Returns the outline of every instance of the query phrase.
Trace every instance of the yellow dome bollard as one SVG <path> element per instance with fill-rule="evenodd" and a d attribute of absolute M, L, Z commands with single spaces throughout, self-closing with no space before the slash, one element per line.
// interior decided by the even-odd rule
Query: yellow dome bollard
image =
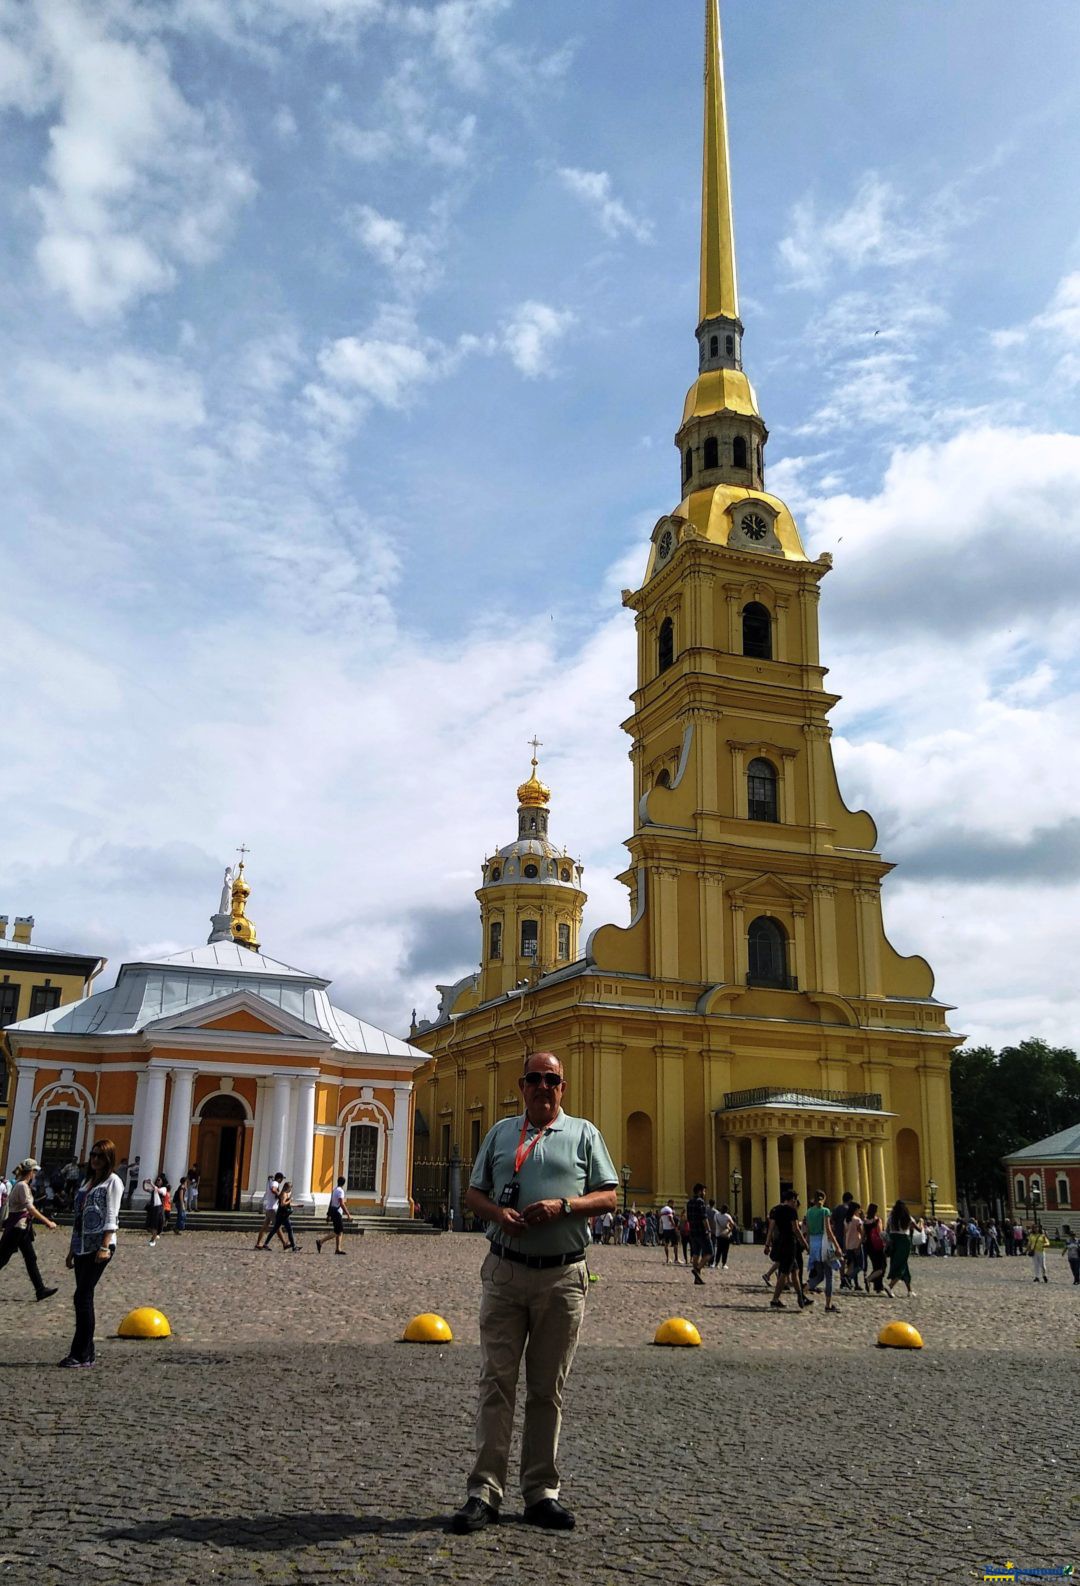
<path fill-rule="evenodd" d="M 878 1336 L 877 1347 L 921 1349 L 923 1345 L 922 1337 L 915 1327 L 905 1321 L 893 1321 L 883 1327 Z"/>
<path fill-rule="evenodd" d="M 136 1338 L 141 1339 L 170 1337 L 172 1331 L 169 1322 L 163 1313 L 152 1307 L 139 1307 L 129 1312 L 122 1320 L 118 1328 L 117 1336 L 125 1338 Z"/>
<path fill-rule="evenodd" d="M 444 1318 L 433 1313 L 423 1313 L 414 1317 L 407 1325 L 403 1334 L 403 1341 L 418 1343 L 451 1343 L 453 1339 L 452 1330 Z"/>
<path fill-rule="evenodd" d="M 657 1329 L 654 1339 L 654 1344 L 673 1346 L 700 1346 L 702 1341 L 699 1331 L 694 1324 L 684 1318 L 672 1317 L 663 1322 Z"/>

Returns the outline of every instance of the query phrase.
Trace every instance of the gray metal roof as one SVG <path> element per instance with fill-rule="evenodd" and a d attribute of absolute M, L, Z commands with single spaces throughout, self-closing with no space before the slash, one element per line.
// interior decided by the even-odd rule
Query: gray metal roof
<path fill-rule="evenodd" d="M 330 983 L 229 942 L 198 947 L 144 963 L 124 964 L 113 988 L 6 1026 L 7 1035 L 42 1033 L 77 1036 L 130 1036 L 165 1018 L 174 1018 L 240 992 L 261 1000 L 327 1035 L 333 1046 L 342 1051 L 403 1058 L 416 1063 L 428 1061 L 425 1052 L 331 1004 L 326 989 Z"/>
<path fill-rule="evenodd" d="M 1003 1160 L 1008 1163 L 1056 1157 L 1074 1157 L 1080 1160 L 1080 1121 L 1068 1128 L 1009 1154 Z"/>
<path fill-rule="evenodd" d="M 53 948 L 31 942 L 18 941 L 13 938 L 0 938 L 0 953 L 13 952 L 33 955 L 52 956 L 74 959 L 83 959 L 89 962 L 103 962 L 99 955 L 81 950 Z"/>

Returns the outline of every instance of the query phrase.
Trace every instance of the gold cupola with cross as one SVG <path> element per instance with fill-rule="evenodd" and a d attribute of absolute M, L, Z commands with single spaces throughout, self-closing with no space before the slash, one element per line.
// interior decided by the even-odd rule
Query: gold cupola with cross
<path fill-rule="evenodd" d="M 892 865 L 880 855 L 872 816 L 847 808 L 837 783 L 829 718 L 838 697 L 828 691 L 818 642 L 818 598 L 832 558 L 808 556 L 789 506 L 765 489 L 767 430 L 743 361 L 718 0 L 707 0 L 700 290 L 696 329 L 697 369 L 677 432 L 680 495 L 652 531 L 638 588 L 622 593 L 636 624 L 636 681 L 627 720 L 633 788 L 629 862 L 621 877 L 630 894 L 630 923 L 596 928 L 573 963 L 552 973 L 546 957 L 523 987 L 520 963 L 495 969 L 487 939 L 480 980 L 462 984 L 414 1039 L 432 1054 L 426 1112 L 452 1118 L 455 1141 L 467 1151 L 470 1129 L 518 1103 L 512 1082 L 526 1051 L 558 1051 L 568 1079 L 567 1107 L 597 1121 L 616 1160 L 630 1167 L 630 1193 L 646 1204 L 681 1195 L 698 1179 L 747 1226 L 793 1185 L 805 1204 L 811 1187 L 885 1204 L 901 1196 L 920 1211 L 932 1180 L 939 1213 L 956 1209 L 949 1072 L 954 1036 L 925 959 L 899 953 L 884 933 L 881 893 Z M 505 877 L 504 849 L 487 862 L 479 898 L 488 931 Z M 534 766 L 518 811 L 526 823 L 548 806 Z"/>
<path fill-rule="evenodd" d="M 581 890 L 582 864 L 552 842 L 549 834 L 550 790 L 538 776 L 540 740 L 533 738 L 530 776 L 517 788 L 517 838 L 497 849 L 482 864 L 483 881 L 476 894 L 481 910 L 482 951 L 477 996 L 482 1001 L 507 992 L 574 962 L 578 956 L 582 915 L 587 895 Z"/>

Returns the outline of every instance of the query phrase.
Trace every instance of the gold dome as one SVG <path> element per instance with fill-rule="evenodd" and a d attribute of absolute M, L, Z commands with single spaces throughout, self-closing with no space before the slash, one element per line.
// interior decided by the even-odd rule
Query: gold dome
<path fill-rule="evenodd" d="M 230 925 L 232 939 L 241 945 L 258 952 L 259 942 L 255 925 L 246 915 L 246 902 L 251 890 L 244 877 L 244 864 L 242 859 L 231 886 L 231 920 Z"/>
<path fill-rule="evenodd" d="M 531 762 L 532 768 L 532 773 L 529 779 L 517 788 L 519 806 L 528 807 L 543 807 L 548 804 L 550 797 L 550 789 L 539 780 L 536 774 L 538 763 L 535 752 Z"/>

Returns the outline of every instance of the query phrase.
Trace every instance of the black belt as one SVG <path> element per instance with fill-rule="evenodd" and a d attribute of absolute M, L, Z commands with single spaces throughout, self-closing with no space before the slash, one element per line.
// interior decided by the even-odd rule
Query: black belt
<path fill-rule="evenodd" d="M 547 1269 L 567 1266 L 585 1260 L 585 1250 L 565 1254 L 544 1256 L 540 1255 L 531 1256 L 511 1249 L 492 1240 L 490 1244 L 491 1251 L 497 1256 L 526 1266 L 532 1269 Z"/>

